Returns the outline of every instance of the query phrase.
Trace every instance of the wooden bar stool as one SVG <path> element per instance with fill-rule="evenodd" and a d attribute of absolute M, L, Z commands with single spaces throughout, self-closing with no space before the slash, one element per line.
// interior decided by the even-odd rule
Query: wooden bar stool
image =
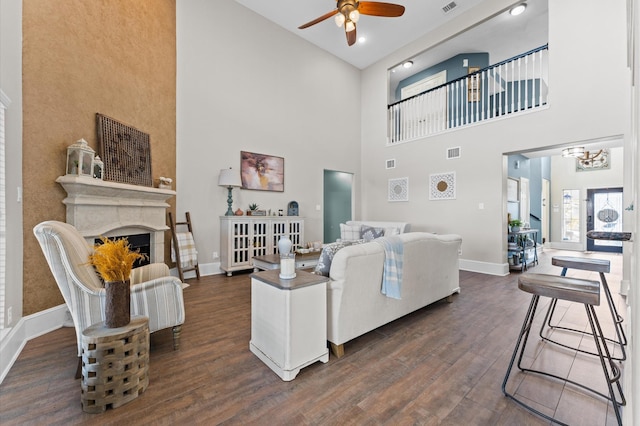
<path fill-rule="evenodd" d="M 612 358 L 601 329 L 594 307 L 600 304 L 600 283 L 596 281 L 571 278 L 553 275 L 527 273 L 520 276 L 518 280 L 518 288 L 533 295 L 526 315 L 502 385 L 503 394 L 528 410 L 546 419 L 559 424 L 565 424 L 520 401 L 512 394 L 507 392 L 506 388 L 516 357 L 518 357 L 518 368 L 524 372 L 534 373 L 554 378 L 561 381 L 572 384 L 606 399 L 612 403 L 616 416 L 618 424 L 622 425 L 620 407 L 625 405 L 626 401 L 620 383 L 620 370 Z M 521 365 L 526 345 L 535 315 L 540 296 L 580 303 L 584 305 L 590 327 L 607 385 L 609 394 L 604 394 L 575 381 L 540 370 L 525 368 Z M 614 382 L 617 388 L 620 400 L 616 398 L 613 386 Z"/>
<path fill-rule="evenodd" d="M 616 339 L 607 338 L 606 340 L 620 346 L 622 356 L 612 358 L 619 361 L 626 361 L 626 352 L 624 346 L 628 343 L 622 326 L 623 318 L 619 315 L 614 302 L 604 273 L 610 273 L 610 261 L 602 259 L 583 258 L 566 256 L 554 256 L 552 259 L 552 265 L 562 267 L 561 276 L 566 276 L 568 268 L 597 272 L 599 273 L 601 282 L 615 328 Z M 550 304 L 539 334 L 542 339 L 561 346 L 576 350 L 580 352 L 596 356 L 596 353 L 569 346 L 542 334 L 546 325 L 551 329 L 556 329 L 586 334 L 590 333 L 581 330 L 552 324 L 552 319 L 557 303 L 557 299 L 553 299 Z"/>

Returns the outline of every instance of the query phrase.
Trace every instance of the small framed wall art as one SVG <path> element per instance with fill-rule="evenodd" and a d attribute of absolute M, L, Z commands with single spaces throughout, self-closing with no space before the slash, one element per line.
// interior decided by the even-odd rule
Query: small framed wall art
<path fill-rule="evenodd" d="M 449 173 L 431 174 L 430 177 L 430 182 L 429 186 L 430 190 L 429 197 L 430 200 L 441 200 L 456 199 L 456 177 L 455 172 L 447 172 Z"/>
<path fill-rule="evenodd" d="M 409 200 L 409 196 L 408 177 L 403 177 L 405 178 L 389 179 L 388 184 L 388 202 L 400 202 Z"/>

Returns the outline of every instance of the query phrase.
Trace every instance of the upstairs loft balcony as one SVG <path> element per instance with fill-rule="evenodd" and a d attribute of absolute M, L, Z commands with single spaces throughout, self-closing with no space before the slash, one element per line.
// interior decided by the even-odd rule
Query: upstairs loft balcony
<path fill-rule="evenodd" d="M 475 72 L 392 104 L 388 106 L 388 145 L 402 143 L 444 132 L 461 127 L 497 119 L 538 109 L 547 105 L 548 91 L 548 44 Z"/>

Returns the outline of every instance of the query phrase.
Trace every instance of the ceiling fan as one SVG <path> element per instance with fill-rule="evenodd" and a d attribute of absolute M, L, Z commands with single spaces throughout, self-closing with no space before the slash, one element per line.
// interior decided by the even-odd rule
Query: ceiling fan
<path fill-rule="evenodd" d="M 360 14 L 383 17 L 397 17 L 402 16 L 405 10 L 404 6 L 396 4 L 380 2 L 349 0 L 337 0 L 337 5 L 336 10 L 327 13 L 297 28 L 304 29 L 323 21 L 335 15 L 335 19 L 336 25 L 340 26 L 344 25 L 348 46 L 353 45 L 356 41 L 356 22 L 358 21 Z"/>

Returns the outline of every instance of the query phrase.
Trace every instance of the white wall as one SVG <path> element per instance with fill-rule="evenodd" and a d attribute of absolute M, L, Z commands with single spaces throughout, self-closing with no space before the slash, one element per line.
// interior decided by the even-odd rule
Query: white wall
<path fill-rule="evenodd" d="M 362 86 L 363 125 L 362 132 L 362 181 L 363 201 L 362 210 L 364 219 L 393 219 L 411 222 L 413 230 L 429 230 L 441 233 L 459 233 L 463 239 L 461 264 L 464 268 L 492 273 L 506 273 L 506 202 L 504 198 L 506 181 L 506 163 L 501 154 L 615 135 L 623 135 L 628 132 L 629 116 L 629 75 L 626 65 L 625 34 L 625 0 L 611 1 L 605 11 L 598 0 L 550 2 L 549 57 L 549 107 L 541 111 L 471 127 L 397 146 L 386 147 L 386 89 L 387 69 L 407 58 L 454 35 L 470 25 L 507 8 L 513 2 L 506 0 L 489 0 L 469 12 L 363 71 Z M 456 172 L 457 199 L 448 201 L 428 201 L 428 180 L 431 173 Z M 387 179 L 406 176 L 410 178 L 410 201 L 406 203 L 387 203 Z M 454 160 L 445 160 L 446 147 L 462 147 L 462 158 Z M 396 158 L 397 169 L 384 170 L 384 161 L 388 158 Z M 605 27 L 606 31 L 593 31 Z M 576 10 L 580 11 L 576 20 Z"/>
<path fill-rule="evenodd" d="M 630 307 L 627 313 L 626 320 L 629 333 L 629 359 L 624 370 L 625 393 L 629 395 L 628 404 L 625 409 L 624 418 L 625 424 L 637 424 L 640 420 L 640 351 L 638 347 L 640 343 L 640 292 L 638 288 L 640 281 L 640 239 L 639 235 L 640 213 L 640 77 L 640 1 L 632 0 L 630 4 L 632 13 L 631 21 L 635 31 L 632 40 L 633 50 L 632 61 L 634 82 L 633 93 L 631 134 L 625 146 L 625 151 L 631 167 L 630 201 L 634 204 L 634 209 L 628 213 L 633 220 L 629 221 L 634 225 L 628 230 L 633 232 L 634 240 L 631 244 L 633 248 L 633 254 L 631 258 L 631 279 L 629 284 L 627 301 Z"/>
<path fill-rule="evenodd" d="M 11 102 L 5 116 L 5 137 L 6 149 L 5 153 L 6 169 L 6 199 L 7 245 L 5 303 L 5 308 L 12 307 L 13 314 L 12 323 L 8 325 L 5 311 L 5 322 L 9 327 L 15 324 L 22 316 L 23 285 L 22 262 L 23 254 L 22 204 L 18 200 L 18 192 L 22 185 L 22 25 L 22 0 L 0 0 L 0 88 Z"/>
<path fill-rule="evenodd" d="M 551 161 L 551 170 L 550 219 L 551 227 L 550 238 L 551 246 L 555 248 L 578 250 L 586 250 L 586 203 L 581 202 L 580 218 L 581 222 L 580 243 L 563 243 L 561 234 L 563 194 L 564 189 L 576 189 L 580 191 L 580 200 L 585 200 L 587 196 L 587 189 L 592 189 L 618 187 L 623 187 L 623 164 L 624 148 L 612 148 L 610 154 L 611 169 L 588 171 L 576 171 L 574 158 L 564 158 L 560 156 L 552 156 Z M 629 204 L 626 199 L 622 206 L 626 207 Z M 557 212 L 554 206 L 558 207 Z"/>
<path fill-rule="evenodd" d="M 300 216 L 306 217 L 305 240 L 322 240 L 322 210 L 316 210 L 316 205 L 322 206 L 323 168 L 353 173 L 358 176 L 360 172 L 360 71 L 232 1 L 218 2 L 207 0 L 177 0 L 177 215 L 190 211 L 193 223 L 200 264 L 212 263 L 212 251 L 220 251 L 219 234 L 219 217 L 227 211 L 227 190 L 217 186 L 219 170 L 231 166 L 239 170 L 241 150 L 285 157 L 285 189 L 283 193 L 233 189 L 233 210 L 240 207 L 245 211 L 249 203 L 258 203 L 262 209 L 286 210 L 288 202 L 294 200 L 300 204 Z"/>

